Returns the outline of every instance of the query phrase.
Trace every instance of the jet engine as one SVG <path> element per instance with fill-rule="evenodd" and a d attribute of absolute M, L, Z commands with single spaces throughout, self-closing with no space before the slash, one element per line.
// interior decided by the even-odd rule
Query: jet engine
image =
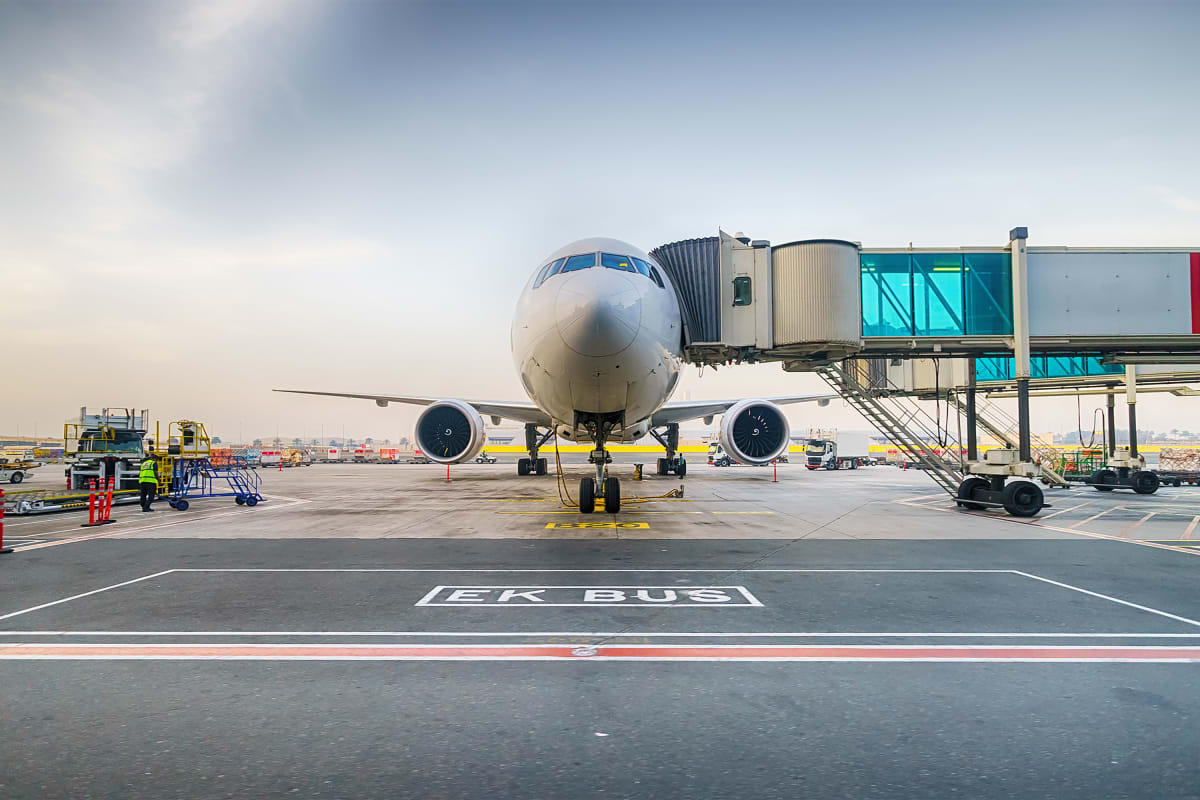
<path fill-rule="evenodd" d="M 786 451 L 790 440 L 790 428 L 786 417 L 780 407 L 766 400 L 747 399 L 739 402 L 728 409 L 723 416 L 720 427 L 719 440 L 726 453 L 740 463 L 759 466 L 770 463 Z"/>
<path fill-rule="evenodd" d="M 473 407 L 460 400 L 442 400 L 429 405 L 416 420 L 415 435 L 417 445 L 426 456 L 437 463 L 450 464 L 473 460 L 481 449 L 485 439 L 483 419 Z"/>

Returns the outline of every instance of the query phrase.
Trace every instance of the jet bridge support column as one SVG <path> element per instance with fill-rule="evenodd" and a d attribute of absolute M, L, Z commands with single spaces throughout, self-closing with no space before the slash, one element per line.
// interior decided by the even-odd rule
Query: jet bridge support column
<path fill-rule="evenodd" d="M 1115 406 L 1115 393 L 1110 385 L 1110 390 L 1106 396 L 1107 400 L 1107 452 L 1106 459 L 1110 459 L 1116 456 Z"/>
<path fill-rule="evenodd" d="M 976 392 L 977 386 L 977 370 L 975 357 L 969 357 L 967 361 L 966 419 L 967 425 L 966 437 L 967 461 L 978 461 Z"/>
<path fill-rule="evenodd" d="M 1031 461 L 1029 409 L 1030 354 L 1029 329 L 1028 280 L 1026 250 L 1027 228 L 1019 227 L 1010 230 L 1010 238 L 1012 265 L 1015 374 L 1017 384 L 1018 404 L 1019 461 L 1024 462 Z"/>
<path fill-rule="evenodd" d="M 1041 473 L 1041 466 L 1032 462 L 1029 408 L 1030 355 L 1028 288 L 1026 253 L 1027 228 L 1018 226 L 1009 232 L 1011 250 L 1015 372 L 1018 394 L 1018 410 L 1019 448 L 990 448 L 981 461 L 970 457 L 965 466 L 968 475 L 958 487 L 957 501 L 960 506 L 973 509 L 1001 507 L 1014 516 L 1033 517 L 1045 506 L 1043 491 L 1034 481 Z M 975 364 L 972 358 L 968 368 L 968 445 L 972 455 L 977 448 L 974 441 L 976 423 L 974 407 Z M 1010 477 L 1027 479 L 1009 481 Z"/>
<path fill-rule="evenodd" d="M 1125 368 L 1126 399 L 1128 408 L 1130 458 L 1135 460 L 1138 456 L 1136 420 L 1136 366 L 1128 363 Z"/>

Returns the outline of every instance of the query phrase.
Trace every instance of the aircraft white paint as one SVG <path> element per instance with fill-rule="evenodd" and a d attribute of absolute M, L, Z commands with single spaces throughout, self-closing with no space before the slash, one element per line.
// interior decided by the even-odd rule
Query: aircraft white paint
<path fill-rule="evenodd" d="M 607 473 L 607 441 L 636 441 L 649 433 L 665 446 L 667 457 L 659 460 L 658 474 L 686 475 L 686 462 L 677 456 L 679 422 L 722 414 L 721 439 L 726 451 L 745 464 L 766 464 L 786 451 L 790 434 L 785 416 L 776 404 L 810 401 L 828 402 L 834 395 L 810 395 L 751 400 L 668 402 L 678 383 L 682 367 L 682 321 L 678 296 L 663 266 L 635 246 L 612 238 L 591 238 L 567 244 L 542 260 L 518 299 L 511 334 L 513 360 L 532 403 L 503 403 L 405 396 L 286 390 L 278 391 L 373 400 L 382 407 L 393 401 L 428 406 L 416 423 L 416 438 L 423 452 L 438 463 L 457 463 L 475 458 L 485 439 L 482 416 L 525 422 L 528 457 L 518 462 L 518 474 L 547 474 L 546 459 L 537 453 L 553 434 L 596 444 L 589 460 L 596 465 L 596 478 L 580 481 L 580 510 L 591 514 L 597 497 L 603 498 L 606 512 L 619 510 L 619 481 Z"/>

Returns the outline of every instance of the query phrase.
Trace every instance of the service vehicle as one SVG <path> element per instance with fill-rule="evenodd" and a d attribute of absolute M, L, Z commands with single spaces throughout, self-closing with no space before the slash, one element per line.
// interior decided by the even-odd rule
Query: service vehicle
<path fill-rule="evenodd" d="M 488 454 L 486 451 L 481 451 L 475 459 L 476 463 L 497 463 L 497 458 Z"/>
<path fill-rule="evenodd" d="M 806 445 L 806 465 L 809 470 L 824 469 L 828 470 L 845 469 L 853 469 L 873 463 L 869 451 L 869 434 L 858 432 L 841 432 L 834 430 L 812 430 Z"/>

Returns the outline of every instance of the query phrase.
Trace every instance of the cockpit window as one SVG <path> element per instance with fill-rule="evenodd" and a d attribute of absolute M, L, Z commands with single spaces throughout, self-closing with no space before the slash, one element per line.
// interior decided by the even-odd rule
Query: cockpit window
<path fill-rule="evenodd" d="M 532 287 L 537 288 L 549 277 L 556 273 L 562 266 L 566 259 L 561 258 L 544 266 L 538 275 Z"/>
<path fill-rule="evenodd" d="M 603 267 L 621 270 L 629 272 L 637 272 L 632 259 L 626 256 L 621 256 L 608 253 L 601 253 L 601 263 Z"/>
<path fill-rule="evenodd" d="M 657 269 L 651 264 L 649 267 L 650 272 L 650 276 L 659 287 L 660 288 L 665 288 L 664 284 L 661 278 Z"/>
<path fill-rule="evenodd" d="M 650 267 L 648 263 L 641 259 L 635 257 L 632 259 L 634 263 L 637 272 L 649 278 L 650 276 Z"/>
<path fill-rule="evenodd" d="M 585 255 L 575 255 L 568 258 L 560 271 L 564 273 L 580 270 L 596 266 L 596 253 L 590 253 Z"/>

